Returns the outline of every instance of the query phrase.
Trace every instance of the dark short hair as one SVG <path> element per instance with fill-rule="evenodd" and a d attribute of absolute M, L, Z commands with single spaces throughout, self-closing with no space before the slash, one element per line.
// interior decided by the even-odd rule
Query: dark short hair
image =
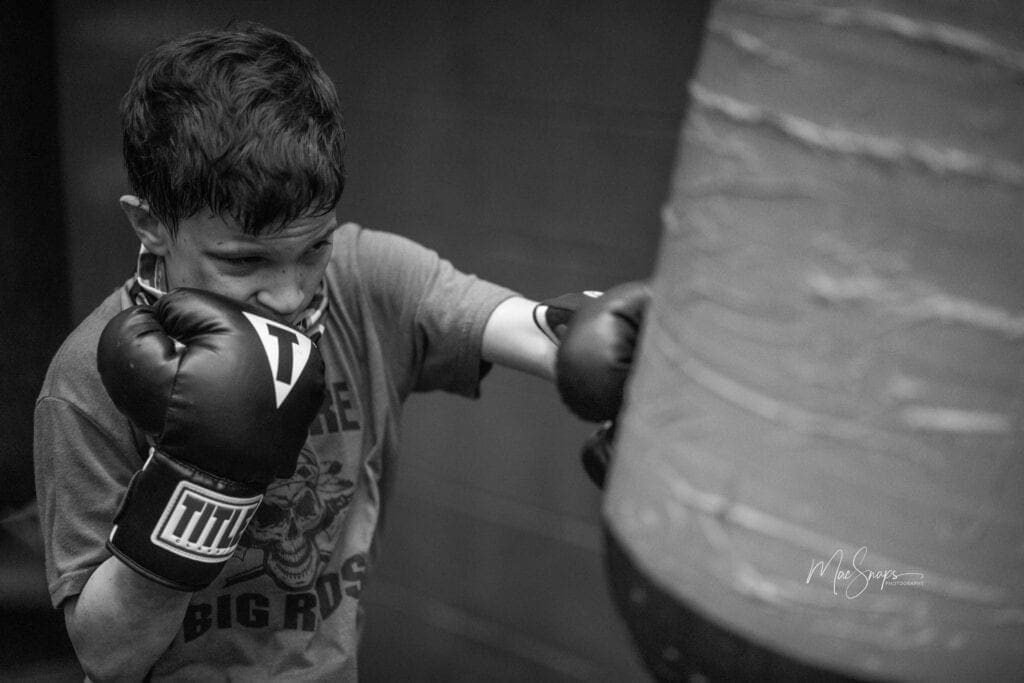
<path fill-rule="evenodd" d="M 343 191 L 345 131 L 336 90 L 312 54 L 292 38 L 257 24 L 245 22 L 224 29 L 197 32 L 164 43 L 142 58 L 121 104 L 124 161 L 133 192 L 148 203 L 151 211 L 176 235 L 180 221 L 204 210 L 235 222 L 248 234 L 271 232 L 302 216 L 327 214 L 335 209 Z"/>

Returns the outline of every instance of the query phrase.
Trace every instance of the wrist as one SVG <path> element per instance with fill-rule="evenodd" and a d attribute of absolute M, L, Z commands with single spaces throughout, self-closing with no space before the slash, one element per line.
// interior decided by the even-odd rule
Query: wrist
<path fill-rule="evenodd" d="M 116 517 L 107 545 L 108 549 L 126 565 L 149 580 L 179 591 L 193 591 L 206 587 L 215 579 L 224 563 L 232 556 L 244 531 L 262 500 L 262 491 L 251 485 L 215 476 L 166 455 L 152 448 L 144 466 L 132 479 Z"/>
<path fill-rule="evenodd" d="M 598 291 L 587 290 L 580 292 L 573 292 L 547 299 L 536 304 L 533 309 L 533 320 L 538 329 L 556 346 L 560 343 L 577 310 L 592 299 L 598 298 L 603 294 Z"/>

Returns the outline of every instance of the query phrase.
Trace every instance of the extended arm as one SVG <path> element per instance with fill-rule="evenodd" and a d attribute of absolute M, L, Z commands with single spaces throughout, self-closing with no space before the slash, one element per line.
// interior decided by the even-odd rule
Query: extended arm
<path fill-rule="evenodd" d="M 610 459 L 615 420 L 620 409 L 649 292 L 644 282 L 631 282 L 614 287 L 606 293 L 586 292 L 567 294 L 538 304 L 521 298 L 508 299 L 496 308 L 484 329 L 484 359 L 556 381 L 562 401 L 571 411 L 584 420 L 605 423 L 587 443 L 582 454 L 585 469 L 595 483 L 602 488 Z"/>
<path fill-rule="evenodd" d="M 567 406 L 582 419 L 598 422 L 614 418 L 621 402 L 622 389 L 631 366 L 634 346 L 649 295 L 646 284 L 640 281 L 625 283 L 612 288 L 607 294 L 591 291 L 566 294 L 540 303 L 520 297 L 509 298 L 494 309 L 484 329 L 482 353 L 484 360 L 558 382 L 559 390 Z"/>

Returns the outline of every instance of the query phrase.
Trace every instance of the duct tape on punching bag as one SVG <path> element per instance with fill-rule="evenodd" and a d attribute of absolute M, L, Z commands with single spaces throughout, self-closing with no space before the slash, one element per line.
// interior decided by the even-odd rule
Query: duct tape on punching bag
<path fill-rule="evenodd" d="M 1024 672 L 1024 111 L 1024 11 L 1016 4 L 771 2 L 724 0 L 713 10 L 682 136 L 646 322 L 619 430 L 603 511 L 609 534 L 653 584 L 720 627 L 802 662 L 857 676 L 902 679 L 1011 679 Z"/>

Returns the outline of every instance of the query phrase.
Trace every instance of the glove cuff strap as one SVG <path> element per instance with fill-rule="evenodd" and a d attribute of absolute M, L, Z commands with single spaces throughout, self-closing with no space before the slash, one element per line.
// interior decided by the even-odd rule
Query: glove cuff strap
<path fill-rule="evenodd" d="M 557 346 L 564 335 L 567 327 L 578 309 L 591 299 L 599 298 L 602 293 L 598 291 L 588 290 L 580 292 L 573 292 L 542 301 L 533 308 L 533 318 L 536 326 L 553 343 Z"/>
<path fill-rule="evenodd" d="M 108 540 L 108 548 L 135 570 L 162 584 L 182 590 L 198 590 L 210 584 L 219 573 L 222 565 L 231 557 L 263 496 L 248 485 L 215 477 L 152 449 L 144 466 L 132 479 Z"/>

